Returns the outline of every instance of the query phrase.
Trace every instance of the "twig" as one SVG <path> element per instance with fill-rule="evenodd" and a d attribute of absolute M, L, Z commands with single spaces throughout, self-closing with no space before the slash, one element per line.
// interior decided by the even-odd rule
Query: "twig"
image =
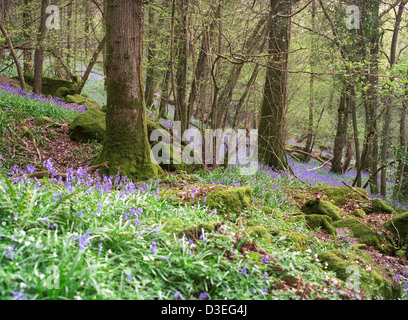
<path fill-rule="evenodd" d="M 347 183 L 348 182 L 342 181 L 343 184 L 357 193 L 367 200 L 370 200 L 370 198 L 362 193 L 358 190 L 352 186 Z"/>

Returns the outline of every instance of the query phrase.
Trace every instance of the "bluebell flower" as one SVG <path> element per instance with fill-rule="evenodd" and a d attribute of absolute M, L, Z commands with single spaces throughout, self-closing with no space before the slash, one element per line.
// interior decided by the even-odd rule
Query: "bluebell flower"
<path fill-rule="evenodd" d="M 208 298 L 208 294 L 206 292 L 202 292 L 199 296 L 199 299 L 203 299 Z"/>

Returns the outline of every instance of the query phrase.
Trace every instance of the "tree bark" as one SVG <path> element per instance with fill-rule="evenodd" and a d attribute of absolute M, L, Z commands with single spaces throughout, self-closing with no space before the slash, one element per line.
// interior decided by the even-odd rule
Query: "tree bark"
<path fill-rule="evenodd" d="M 143 56 L 143 0 L 108 0 L 106 8 L 106 43 L 107 99 L 106 132 L 102 152 L 96 164 L 107 162 L 109 169 L 103 172 L 112 175 L 119 173 L 132 179 L 145 180 L 157 176 L 161 171 L 159 166 L 151 162 L 146 120 L 142 66 Z"/>
<path fill-rule="evenodd" d="M 149 28 L 148 32 L 149 36 L 148 47 L 147 61 L 146 76 L 146 85 L 145 92 L 146 106 L 150 109 L 153 105 L 154 101 L 155 83 L 155 67 L 156 69 L 155 62 L 156 56 L 155 31 L 155 18 L 153 9 L 149 5 L 148 10 L 148 24 Z M 149 1 L 152 3 L 153 1 Z"/>
<path fill-rule="evenodd" d="M 269 23 L 269 47 L 268 52 L 270 56 L 267 62 L 267 67 L 263 100 L 261 110 L 261 117 L 259 127 L 259 147 L 260 161 L 266 165 L 279 170 L 286 169 L 287 165 L 285 154 L 285 118 L 287 94 L 287 71 L 290 37 L 290 31 L 291 21 L 290 17 L 279 17 L 278 14 L 290 16 L 291 12 L 292 1 L 287 0 L 283 1 L 271 0 L 271 19 Z"/>
<path fill-rule="evenodd" d="M 350 112 L 351 90 L 351 85 L 344 82 L 344 86 L 341 93 L 338 114 L 336 134 L 333 152 L 333 158 L 330 172 L 341 174 L 343 173 L 342 167 L 342 163 L 343 151 L 346 141 L 348 125 L 349 118 Z"/>
<path fill-rule="evenodd" d="M 26 87 L 22 70 L 21 65 L 19 61 L 18 57 L 14 49 L 14 47 L 7 32 L 4 27 L 2 21 L 0 21 L 0 30 L 6 40 L 8 46 L 10 50 L 17 68 L 19 78 L 20 86 L 24 91 Z"/>
<path fill-rule="evenodd" d="M 34 55 L 34 68 L 33 89 L 35 94 L 40 95 L 42 90 L 42 84 L 43 62 L 43 58 L 44 60 L 43 54 L 44 50 L 43 49 L 43 42 L 45 38 L 47 32 L 46 21 L 46 9 L 49 3 L 49 0 L 42 0 L 41 9 L 41 15 L 37 41 L 35 50 Z"/>

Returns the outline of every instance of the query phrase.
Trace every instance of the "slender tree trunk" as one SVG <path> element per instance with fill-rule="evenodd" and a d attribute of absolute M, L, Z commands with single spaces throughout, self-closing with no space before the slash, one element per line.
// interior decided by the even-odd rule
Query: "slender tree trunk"
<path fill-rule="evenodd" d="M 382 165 L 385 165 L 387 161 L 387 155 L 389 150 L 390 142 L 391 110 L 393 103 L 392 91 L 388 96 L 385 97 L 385 104 L 386 110 L 384 120 L 383 130 L 382 135 L 381 158 Z M 397 45 L 400 27 L 403 12 L 407 1 L 401 1 L 396 17 L 391 44 L 390 55 L 390 69 L 393 69 L 396 59 L 396 55 Z M 387 184 L 387 169 L 386 167 L 381 170 L 380 190 L 381 194 L 385 197 L 387 192 L 386 190 Z M 395 79 L 391 78 L 390 80 L 391 82 Z"/>
<path fill-rule="evenodd" d="M 46 9 L 49 3 L 49 0 L 42 0 L 41 9 L 40 27 L 39 28 L 37 41 L 34 56 L 34 68 L 33 89 L 35 94 L 40 95 L 42 90 L 42 85 L 43 63 L 44 58 L 43 55 L 43 42 L 47 32 L 46 21 Z"/>
<path fill-rule="evenodd" d="M 27 41 L 26 46 L 29 47 L 31 44 L 31 31 L 30 33 L 32 20 L 31 17 L 32 4 L 32 0 L 24 0 L 23 16 L 23 20 L 24 36 L 26 43 Z M 33 63 L 32 50 L 28 48 L 25 49 L 24 50 L 24 67 L 23 69 L 25 74 L 33 73 L 32 72 L 33 67 L 32 65 Z"/>
<path fill-rule="evenodd" d="M 189 4 L 188 0 L 180 0 L 179 3 L 180 21 L 177 25 L 176 31 L 177 37 L 177 50 L 178 62 L 176 76 L 176 84 L 173 88 L 173 92 L 177 92 L 174 97 L 175 103 L 175 114 L 174 119 L 177 121 L 181 121 L 181 131 L 184 132 L 188 127 L 188 120 L 187 99 L 187 84 L 188 62 L 188 37 L 189 15 Z"/>
<path fill-rule="evenodd" d="M 109 169 L 105 172 L 114 176 L 118 171 L 121 175 L 140 180 L 144 180 L 158 175 L 161 170 L 158 165 L 152 164 L 150 156 L 150 149 L 147 132 L 142 65 L 143 57 L 143 0 L 107 0 L 106 13 L 106 43 L 107 99 L 106 132 L 102 152 L 97 161 L 99 164 L 107 162 Z"/>
<path fill-rule="evenodd" d="M 339 107 L 338 111 L 337 128 L 333 152 L 333 158 L 330 172 L 342 174 L 342 163 L 343 151 L 346 141 L 350 111 L 351 89 L 351 85 L 345 83 L 341 93 Z"/>
<path fill-rule="evenodd" d="M 77 87 L 76 91 L 74 92 L 79 95 L 82 91 L 87 81 L 90 74 L 91 73 L 100 53 L 105 45 L 106 39 L 106 37 L 104 37 L 99 44 L 91 59 L 85 72 L 80 82 Z"/>
<path fill-rule="evenodd" d="M 314 113 L 314 82 L 315 74 L 314 76 L 315 66 L 315 51 L 316 43 L 314 40 L 312 44 L 312 49 L 310 57 L 310 68 L 311 70 L 309 82 L 309 114 L 308 131 L 307 138 L 304 150 L 306 152 L 311 153 L 311 148 L 313 140 Z M 312 29 L 315 30 L 316 26 L 316 1 L 313 1 L 312 4 L 312 14 L 311 12 Z M 310 156 L 305 157 L 306 162 L 310 161 Z"/>
<path fill-rule="evenodd" d="M 354 85 L 353 87 L 353 95 L 352 99 L 353 99 L 351 106 L 351 111 L 353 127 L 354 138 L 355 158 L 355 167 L 358 168 L 361 166 L 360 149 L 358 125 L 357 118 L 356 101 L 354 89 Z M 358 175 L 358 178 L 356 182 L 357 186 L 357 187 L 361 187 L 362 183 L 361 179 L 361 175 Z"/>
<path fill-rule="evenodd" d="M 239 117 L 241 114 L 242 107 L 247 98 L 251 88 L 253 85 L 258 75 L 259 69 L 259 64 L 256 64 L 253 71 L 250 79 L 247 84 L 241 97 L 238 103 L 236 108 L 232 126 L 233 129 L 237 129 L 238 125 Z"/>
<path fill-rule="evenodd" d="M 0 23 L 0 30 L 6 40 L 8 46 L 10 50 L 17 68 L 20 84 L 20 86 L 24 91 L 26 86 L 25 84 L 24 77 L 22 70 L 21 65 L 16 52 L 15 53 L 14 47 L 6 30 L 1 20 Z"/>

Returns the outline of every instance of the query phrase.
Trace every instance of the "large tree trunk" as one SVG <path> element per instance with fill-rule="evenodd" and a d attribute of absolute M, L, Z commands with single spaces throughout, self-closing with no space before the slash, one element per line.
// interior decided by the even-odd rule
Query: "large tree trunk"
<path fill-rule="evenodd" d="M 155 82 L 155 70 L 156 66 L 155 65 L 156 49 L 155 28 L 156 30 L 155 23 L 155 18 L 153 9 L 149 5 L 148 10 L 148 24 L 149 28 L 148 32 L 149 36 L 148 49 L 147 59 L 146 78 L 146 84 L 145 93 L 146 105 L 149 109 L 153 106 L 154 102 Z"/>
<path fill-rule="evenodd" d="M 122 175 L 141 180 L 157 176 L 161 168 L 150 161 L 150 148 L 147 133 L 142 66 L 143 50 L 143 0 L 108 0 L 106 16 L 106 43 L 107 99 L 106 132 L 102 152 L 96 163 L 108 162 L 108 174 L 114 175 L 118 172 Z"/>
<path fill-rule="evenodd" d="M 46 21 L 47 16 L 46 15 L 46 9 L 49 3 L 49 0 L 42 0 L 41 9 L 41 14 L 39 31 L 35 50 L 34 55 L 34 68 L 33 89 L 35 94 L 40 95 L 42 90 L 42 84 L 43 62 L 43 42 L 47 32 Z"/>
<path fill-rule="evenodd" d="M 269 48 L 268 52 L 270 56 L 267 63 L 267 67 L 266 76 L 259 128 L 259 139 L 260 161 L 267 165 L 276 169 L 286 169 L 287 165 L 285 154 L 285 121 L 287 85 L 287 72 L 291 19 L 288 17 L 279 17 L 278 14 L 290 16 L 291 12 L 292 1 L 287 0 L 281 1 L 275 0 L 271 0 L 271 20 L 269 23 Z"/>

